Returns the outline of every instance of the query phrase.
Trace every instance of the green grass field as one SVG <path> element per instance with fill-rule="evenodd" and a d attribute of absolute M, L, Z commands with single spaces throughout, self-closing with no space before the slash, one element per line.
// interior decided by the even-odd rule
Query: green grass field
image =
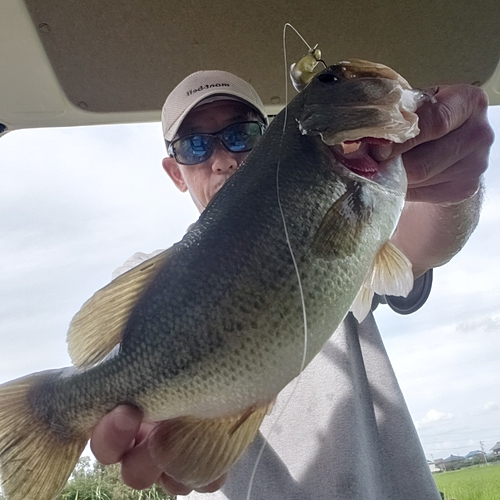
<path fill-rule="evenodd" d="M 476 466 L 459 470 L 434 474 L 434 478 L 439 490 L 445 493 L 445 500 L 500 500 L 500 464 L 484 466 Z"/>

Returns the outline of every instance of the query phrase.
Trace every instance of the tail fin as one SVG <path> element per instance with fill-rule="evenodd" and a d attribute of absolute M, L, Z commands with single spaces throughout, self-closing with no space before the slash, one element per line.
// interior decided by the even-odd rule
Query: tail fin
<path fill-rule="evenodd" d="M 37 419 L 34 411 L 30 404 L 30 391 L 45 374 L 33 374 L 0 386 L 0 478 L 4 496 L 8 500 L 52 500 L 64 486 L 86 444 L 88 438 L 84 437 L 71 441 L 59 438 L 44 423 Z"/>

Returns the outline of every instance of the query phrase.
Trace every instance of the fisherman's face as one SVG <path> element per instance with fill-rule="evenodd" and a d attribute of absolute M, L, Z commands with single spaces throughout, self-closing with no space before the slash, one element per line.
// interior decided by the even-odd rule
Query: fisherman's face
<path fill-rule="evenodd" d="M 214 150 L 210 158 L 203 162 L 195 165 L 181 165 L 172 157 L 164 158 L 162 163 L 164 169 L 171 178 L 176 186 L 183 192 L 188 191 L 199 211 L 202 212 L 209 202 L 226 181 L 236 170 L 241 163 L 245 159 L 249 152 L 235 153 L 227 151 L 219 141 L 215 141 Z M 230 100 L 221 100 L 199 106 L 195 108 L 187 115 L 182 124 L 176 138 L 198 133 L 215 133 L 232 124 L 257 119 L 249 115 L 252 109 L 242 103 Z"/>

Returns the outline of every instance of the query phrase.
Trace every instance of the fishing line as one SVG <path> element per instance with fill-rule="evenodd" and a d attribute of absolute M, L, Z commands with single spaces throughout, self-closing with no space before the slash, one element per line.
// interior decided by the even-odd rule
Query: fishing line
<path fill-rule="evenodd" d="M 288 91 L 288 70 L 286 48 L 286 28 L 289 27 L 295 31 L 295 32 L 300 38 L 308 48 L 309 52 L 313 51 L 313 49 L 302 36 L 294 27 L 294 26 L 289 23 L 285 23 L 283 30 L 283 50 L 284 60 L 285 82 L 285 113 L 283 129 L 284 134 L 287 120 Z M 279 162 L 278 167 L 279 169 Z M 281 148 L 281 142 L 280 145 Z"/>
<path fill-rule="evenodd" d="M 279 185 L 279 176 L 282 146 L 288 117 L 287 113 L 288 97 L 288 72 L 286 50 L 286 27 L 292 28 L 295 32 L 303 41 L 310 51 L 312 50 L 310 46 L 298 31 L 289 23 L 285 23 L 283 30 L 283 48 L 285 72 L 285 108 L 283 128 L 279 148 L 279 154 L 276 171 L 276 188 L 277 200 L 282 221 L 286 241 L 296 274 L 301 302 L 304 325 L 304 341 L 302 359 L 298 376 L 295 379 L 291 393 L 280 412 L 273 423 L 267 436 L 271 436 L 275 431 L 278 423 L 292 399 L 305 366 L 308 343 L 308 338 L 307 317 L 305 301 L 300 273 L 290 240 L 288 229 L 281 201 Z M 263 453 L 267 444 L 267 440 L 264 436 L 264 441 L 260 449 L 252 471 L 246 500 L 251 500 L 251 494 L 254 478 Z"/>
<path fill-rule="evenodd" d="M 285 110 L 282 136 L 280 142 L 280 153 L 276 171 L 276 184 L 277 200 L 283 225 L 286 241 L 294 267 L 296 273 L 300 296 L 304 323 L 304 343 L 302 361 L 298 377 L 291 395 L 285 406 L 285 409 L 292 397 L 305 364 L 307 351 L 307 342 L 308 336 L 306 307 L 301 278 L 297 263 L 290 240 L 286 221 L 282 205 L 279 184 L 279 173 L 280 169 L 282 145 L 287 122 L 288 88 L 288 73 L 286 51 L 286 30 L 287 26 L 293 29 L 311 51 L 311 48 L 299 32 L 289 23 L 285 23 L 283 31 L 283 47 L 285 71 Z M 279 416 L 284 412 L 282 411 Z"/>
<path fill-rule="evenodd" d="M 285 60 L 285 64 L 286 62 L 286 56 L 285 37 L 286 27 L 289 27 L 294 30 L 296 34 L 300 37 L 303 42 L 308 48 L 309 52 L 310 51 L 314 50 L 312 48 L 302 36 L 294 27 L 293 25 L 289 23 L 285 23 L 283 33 L 284 50 Z M 286 68 L 286 63 L 285 66 Z"/>

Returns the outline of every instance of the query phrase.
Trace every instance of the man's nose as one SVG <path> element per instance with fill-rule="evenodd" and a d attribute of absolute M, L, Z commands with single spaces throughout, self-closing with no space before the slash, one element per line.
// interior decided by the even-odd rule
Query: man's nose
<path fill-rule="evenodd" d="M 218 173 L 220 174 L 230 172 L 235 170 L 238 168 L 239 164 L 234 155 L 228 151 L 219 143 L 215 147 L 212 157 L 212 169 L 214 173 Z"/>

